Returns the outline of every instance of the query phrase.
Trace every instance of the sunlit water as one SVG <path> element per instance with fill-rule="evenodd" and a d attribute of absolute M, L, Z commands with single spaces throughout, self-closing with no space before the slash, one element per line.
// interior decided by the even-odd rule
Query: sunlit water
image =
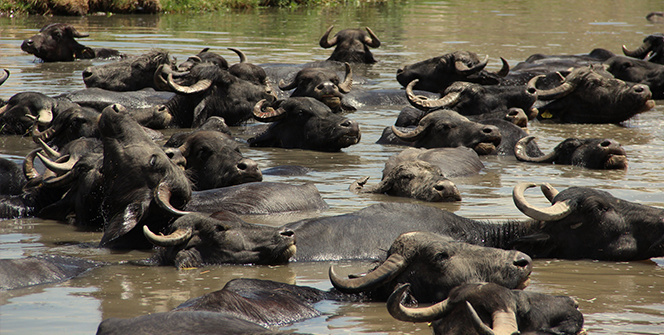
<path fill-rule="evenodd" d="M 662 9 L 660 1 L 485 1 L 407 2 L 372 5 L 349 5 L 336 8 L 290 9 L 152 16 L 26 17 L 0 17 L 0 67 L 8 68 L 13 75 L 0 89 L 0 96 L 6 99 L 21 91 L 39 91 L 51 96 L 84 88 L 80 72 L 89 65 L 105 63 L 101 61 L 44 64 L 20 50 L 20 43 L 49 22 L 69 22 L 91 35 L 82 42 L 93 47 L 112 47 L 137 56 L 158 47 L 167 50 L 180 61 L 208 46 L 225 56 L 232 64 L 238 60 L 228 47 L 241 48 L 253 63 L 303 63 L 327 58 L 332 51 L 320 48 L 317 41 L 328 26 L 334 24 L 336 29 L 369 26 L 382 39 L 381 48 L 373 50 L 378 63 L 358 72 L 372 80 L 371 88 L 399 88 L 394 76 L 398 67 L 455 50 L 467 50 L 490 56 L 489 68 L 498 69 L 501 55 L 513 65 L 534 53 L 557 54 L 585 53 L 598 46 L 620 54 L 620 46 L 637 47 L 645 35 L 663 30 L 664 25 L 649 24 L 644 17 L 648 12 Z M 230 279 L 242 277 L 269 279 L 326 289 L 331 287 L 327 277 L 328 263 L 297 263 L 284 266 L 217 266 L 181 272 L 169 267 L 151 268 L 116 265 L 100 268 L 65 283 L 0 292 L 0 329 L 3 334 L 92 334 L 101 320 L 111 317 L 131 317 L 170 310 L 187 299 L 219 289 Z M 518 181 L 549 182 L 559 189 L 575 185 L 605 190 L 622 199 L 664 208 L 664 150 L 663 107 L 659 106 L 622 125 L 558 125 L 531 123 L 529 127 L 545 152 L 567 137 L 609 137 L 621 142 L 629 154 L 628 171 L 596 171 L 567 166 L 552 166 L 520 163 L 511 157 L 484 157 L 485 168 L 479 176 L 455 180 L 464 200 L 453 204 L 428 204 L 472 218 L 499 220 L 524 218 L 512 203 L 511 190 Z M 664 260 L 656 259 L 650 261 L 621 263 L 588 261 L 536 260 L 529 290 L 573 296 L 578 300 L 590 334 L 664 334 Z M 379 181 L 385 159 L 403 148 L 374 144 L 384 127 L 392 125 L 402 105 L 384 109 L 360 110 L 348 116 L 361 124 L 362 142 L 339 153 L 324 153 L 296 150 L 243 148 L 243 153 L 257 161 L 262 168 L 285 164 L 300 164 L 314 169 L 304 177 L 265 177 L 266 181 L 315 184 L 331 208 L 320 215 L 342 214 L 384 201 L 417 202 L 379 195 L 354 195 L 347 190 L 349 184 L 361 176 L 370 176 L 369 184 Z M 18 258 L 45 253 L 58 253 L 112 262 L 146 258 L 149 252 L 121 252 L 79 247 L 78 242 L 97 243 L 101 233 L 83 232 L 54 221 L 27 219 L 0 221 L 0 252 L 2 258 Z M 322 302 L 317 306 L 325 315 L 285 328 L 304 333 L 396 333 L 431 334 L 427 325 L 395 321 L 387 312 L 383 303 L 350 303 Z M 35 146 L 29 139 L 10 136 L 0 138 L 0 155 L 19 160 Z M 342 263 L 344 273 L 365 270 L 369 263 Z M 277 225 L 293 218 L 252 218 L 252 220 Z M 545 200 L 532 192 L 532 203 L 543 204 Z"/>

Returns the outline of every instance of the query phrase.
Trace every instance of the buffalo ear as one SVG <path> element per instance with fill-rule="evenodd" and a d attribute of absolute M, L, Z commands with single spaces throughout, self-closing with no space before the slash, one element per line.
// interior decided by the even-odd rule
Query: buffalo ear
<path fill-rule="evenodd" d="M 149 200 L 142 202 L 137 202 L 129 204 L 122 213 L 117 214 L 111 218 L 104 228 L 104 232 L 99 245 L 101 247 L 112 247 L 116 240 L 131 231 L 138 223 L 146 211 L 149 205 Z"/>
<path fill-rule="evenodd" d="M 95 58 L 95 51 L 89 47 L 84 47 L 84 48 L 76 52 L 75 51 L 74 57 L 80 59 L 91 59 Z"/>

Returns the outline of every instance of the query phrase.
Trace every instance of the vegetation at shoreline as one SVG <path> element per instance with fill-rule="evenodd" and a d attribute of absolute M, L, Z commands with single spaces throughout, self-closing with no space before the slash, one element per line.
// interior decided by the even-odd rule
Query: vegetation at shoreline
<path fill-rule="evenodd" d="M 388 0 L 5 0 L 0 3 L 0 15 L 26 14 L 49 15 L 69 15 L 80 16 L 102 12 L 111 13 L 142 13 L 146 14 L 167 13 L 175 13 L 213 11 L 229 9 L 241 9 L 265 7 L 291 7 L 315 5 L 327 5 L 369 2 L 382 2 Z"/>

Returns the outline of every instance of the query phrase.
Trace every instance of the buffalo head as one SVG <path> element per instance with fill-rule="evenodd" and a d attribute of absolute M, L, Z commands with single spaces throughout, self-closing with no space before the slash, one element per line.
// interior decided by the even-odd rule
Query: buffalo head
<path fill-rule="evenodd" d="M 371 64 L 376 62 L 369 48 L 369 47 L 376 48 L 380 46 L 381 42 L 371 29 L 366 27 L 366 33 L 360 29 L 345 29 L 338 32 L 329 40 L 329 35 L 334 26 L 330 26 L 321 38 L 319 43 L 322 48 L 327 48 L 336 47 L 332 54 L 327 60 L 334 61 L 356 63 L 364 63 Z"/>
<path fill-rule="evenodd" d="M 485 334 L 508 335 L 523 333 L 583 334 L 583 315 L 578 309 L 578 304 L 573 298 L 566 296 L 553 296 L 541 293 L 509 289 L 493 283 L 469 283 L 453 288 L 448 298 L 428 307 L 413 308 L 404 306 L 403 301 L 407 299 L 409 285 L 405 284 L 398 287 L 388 300 L 387 305 L 388 310 L 393 317 L 399 320 L 411 322 L 430 322 L 435 334 L 459 335 L 464 334 Z"/>
<path fill-rule="evenodd" d="M 172 216 L 158 205 L 163 202 L 169 203 L 176 208 L 182 208 L 191 198 L 191 188 L 183 170 L 174 164 L 163 150 L 151 140 L 141 126 L 128 116 L 119 112 L 123 107 L 114 104 L 103 110 L 99 123 L 99 128 L 102 138 L 104 149 L 103 166 L 104 210 L 107 219 L 100 246 L 123 248 L 141 248 L 149 246 L 142 233 L 142 225 L 150 225 L 153 231 L 162 231 Z M 162 201 L 155 201 L 158 196 Z"/>
<path fill-rule="evenodd" d="M 485 71 L 484 69 L 488 62 L 488 56 L 481 60 L 478 55 L 472 52 L 457 51 L 451 53 L 429 59 L 410 65 L 405 66 L 397 71 L 397 79 L 400 84 L 405 87 L 414 80 L 419 79 L 419 82 L 415 85 L 414 89 L 423 90 L 432 92 L 441 93 L 452 83 L 458 81 L 462 81 L 488 85 L 499 84 L 500 78 L 505 76 L 509 71 L 509 66 L 505 60 L 501 58 L 504 67 L 496 74 Z"/>
<path fill-rule="evenodd" d="M 391 127 L 393 134 L 401 140 L 412 144 L 412 146 L 428 148 L 443 147 L 453 147 L 464 146 L 474 149 L 479 155 L 492 154 L 501 141 L 501 134 L 497 127 L 474 122 L 454 111 L 448 110 L 436 110 L 422 118 L 414 130 L 407 132 L 402 131 L 395 126 Z"/>
<path fill-rule="evenodd" d="M 639 113 L 647 111 L 654 107 L 655 103 L 652 99 L 652 94 L 648 86 L 641 84 L 631 84 L 615 78 L 601 67 L 591 66 L 573 69 L 556 87 L 545 89 L 537 88 L 537 83 L 544 75 L 537 76 L 531 79 L 528 85 L 530 90 L 536 92 L 539 100 L 552 101 L 539 108 L 539 120 L 550 120 L 563 123 L 619 123 L 625 121 Z"/>
<path fill-rule="evenodd" d="M 133 91 L 142 89 L 148 87 L 159 89 L 154 79 L 155 73 L 160 65 L 174 65 L 167 52 L 155 50 L 145 54 L 102 65 L 87 67 L 82 73 L 84 84 L 88 87 L 96 87 L 113 91 Z"/>
<path fill-rule="evenodd" d="M 78 32 L 76 28 L 70 24 L 56 23 L 45 26 L 40 29 L 39 33 L 23 41 L 21 49 L 26 52 L 32 54 L 46 62 L 65 61 L 72 61 L 77 58 L 88 59 L 95 57 L 95 52 L 90 48 L 79 44 L 74 38 L 88 37 L 89 35 Z"/>
<path fill-rule="evenodd" d="M 433 302 L 445 299 L 453 288 L 461 284 L 482 281 L 492 282 L 510 288 L 523 288 L 529 284 L 529 276 L 532 270 L 531 258 L 523 252 L 478 246 L 454 240 L 447 236 L 424 232 L 412 232 L 402 234 L 396 239 L 388 251 L 386 260 L 364 276 L 353 278 L 343 278 L 337 275 L 332 266 L 329 272 L 330 279 L 334 287 L 340 291 L 350 293 L 367 292 L 386 299 L 399 284 L 407 283 L 411 284 L 413 297 L 419 302 Z"/>
<path fill-rule="evenodd" d="M 515 154 L 517 158 L 522 161 L 542 163 L 548 163 L 572 165 L 596 169 L 627 169 L 627 160 L 624 148 L 616 141 L 609 139 L 586 139 L 570 138 L 563 141 L 559 144 L 548 154 L 536 157 L 532 157 L 527 154 L 526 146 L 535 138 L 532 136 L 527 136 L 518 141 L 515 147 Z"/>
<path fill-rule="evenodd" d="M 303 97 L 305 96 L 312 97 L 324 103 L 335 112 L 342 111 L 341 102 L 343 95 L 351 91 L 352 83 L 352 71 L 349 64 L 345 62 L 346 74 L 343 82 L 334 70 L 329 68 L 305 68 L 299 71 L 291 83 L 287 83 L 282 80 L 279 83 L 279 88 L 283 90 L 287 90 L 296 89 L 291 93 L 291 97 Z"/>
<path fill-rule="evenodd" d="M 290 257 L 294 256 L 296 249 L 294 232 L 288 229 L 247 223 L 228 212 L 218 212 L 211 217 L 199 214 L 189 214 L 181 217 L 171 225 L 171 233 L 164 236 L 154 234 L 147 226 L 143 227 L 146 238 L 154 244 L 163 247 L 157 256 L 157 260 L 163 265 L 174 265 L 179 268 L 199 267 L 208 264 L 264 264 L 273 265 L 287 263 Z"/>
<path fill-rule="evenodd" d="M 306 97 L 296 97 L 279 101 L 273 106 L 267 106 L 266 101 L 261 101 L 256 104 L 254 110 L 254 119 L 263 122 L 272 122 L 269 128 L 263 133 L 256 137 L 249 139 L 250 146 L 296 148 L 323 151 L 337 151 L 341 149 L 358 143 L 360 139 L 360 129 L 358 123 L 332 112 L 329 107 L 314 98 Z"/>

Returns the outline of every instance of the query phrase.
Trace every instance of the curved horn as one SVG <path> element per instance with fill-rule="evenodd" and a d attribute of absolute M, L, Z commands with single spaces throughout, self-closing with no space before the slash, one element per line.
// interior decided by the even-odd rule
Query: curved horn
<path fill-rule="evenodd" d="M 0 85 L 1 85 L 7 80 L 10 75 L 10 71 L 6 69 L 2 69 L 2 72 L 0 72 Z"/>
<path fill-rule="evenodd" d="M 553 200 L 558 194 L 560 192 L 548 183 L 543 183 L 540 187 L 542 192 L 549 201 L 549 202 L 553 203 Z"/>
<path fill-rule="evenodd" d="M 40 132 L 38 128 L 38 126 L 39 122 L 34 122 L 31 131 L 32 138 L 35 143 L 38 143 L 38 140 L 47 141 L 51 139 L 55 134 L 57 130 L 53 125 L 49 126 L 46 130 Z M 25 115 L 32 119 L 36 121 L 38 119 L 37 118 L 31 115 Z"/>
<path fill-rule="evenodd" d="M 144 236 L 153 244 L 159 246 L 166 247 L 175 246 L 181 244 L 190 239 L 193 234 L 193 230 L 189 227 L 185 229 L 181 228 L 178 229 L 174 232 L 168 235 L 157 235 L 152 232 L 147 225 L 143 225 L 143 230 Z"/>
<path fill-rule="evenodd" d="M 335 35 L 331 40 L 327 40 L 330 33 L 334 26 L 335 25 L 331 25 L 327 30 L 320 39 L 319 44 L 322 48 L 329 48 L 335 46 L 337 42 L 337 38 Z"/>
<path fill-rule="evenodd" d="M 649 40 L 645 40 L 640 47 L 635 50 L 631 51 L 627 49 L 625 45 L 622 46 L 623 53 L 627 56 L 641 59 L 645 58 L 648 53 L 652 48 L 652 44 Z"/>
<path fill-rule="evenodd" d="M 529 204 L 525 199 L 524 193 L 527 188 L 538 186 L 538 184 L 525 182 L 521 182 L 514 187 L 513 192 L 513 201 L 518 209 L 527 216 L 540 221 L 556 221 L 564 218 L 570 214 L 573 210 L 569 199 L 552 205 L 552 206 L 545 208 L 537 208 Z"/>
<path fill-rule="evenodd" d="M 403 306 L 402 301 L 406 298 L 406 293 L 410 286 L 410 284 L 406 283 L 397 287 L 387 300 L 387 308 L 389 313 L 397 320 L 412 322 L 430 322 L 441 318 L 451 311 L 453 306 L 449 303 L 447 299 L 428 307 L 420 308 L 411 308 Z"/>
<path fill-rule="evenodd" d="M 351 88 L 352 88 L 353 78 L 352 70 L 350 64 L 347 62 L 345 62 L 345 77 L 343 82 L 338 85 L 339 91 L 345 94 L 350 92 Z"/>
<path fill-rule="evenodd" d="M 25 158 L 23 162 L 23 172 L 27 180 L 32 180 L 40 176 L 38 172 L 34 167 L 34 159 L 36 158 L 37 154 L 42 149 L 36 149 L 32 151 L 31 151 Z"/>
<path fill-rule="evenodd" d="M 500 77 L 505 77 L 509 74 L 510 68 L 510 67 L 507 61 L 502 57 L 500 57 L 501 63 L 502 61 L 502 66 L 500 70 L 495 74 L 499 76 Z"/>
<path fill-rule="evenodd" d="M 229 46 L 228 50 L 230 50 L 234 52 L 238 55 L 240 59 L 240 63 L 244 63 L 247 62 L 247 59 L 245 54 L 240 50 L 235 48 L 230 48 Z"/>
<path fill-rule="evenodd" d="M 460 97 L 460 93 L 456 91 L 448 94 L 436 100 L 432 100 L 424 96 L 418 96 L 413 93 L 413 88 L 419 81 L 419 79 L 415 79 L 408 84 L 406 88 L 406 93 L 408 101 L 415 107 L 422 110 L 426 110 L 436 108 L 446 107 L 454 104 L 458 101 Z"/>
<path fill-rule="evenodd" d="M 380 47 L 381 43 L 377 36 L 374 33 L 369 27 L 365 27 L 370 37 L 366 37 L 364 41 L 364 44 L 368 46 L 373 48 L 377 48 Z"/>
<path fill-rule="evenodd" d="M 170 200 L 172 193 L 170 187 L 167 183 L 162 181 L 157 187 L 154 191 L 154 196 L 155 200 L 160 207 L 173 215 L 178 216 L 182 216 L 187 214 L 191 214 L 193 212 L 179 210 L 171 205 Z"/>
<path fill-rule="evenodd" d="M 527 151 L 527 146 L 531 141 L 535 139 L 535 136 L 526 136 L 528 137 L 521 138 L 516 144 L 514 149 L 516 158 L 521 161 L 529 162 L 542 163 L 549 163 L 553 162 L 558 155 L 555 150 L 543 156 L 535 157 L 528 156 Z"/>
<path fill-rule="evenodd" d="M 542 90 L 536 88 L 537 81 L 541 78 L 546 76 L 544 75 L 539 75 L 530 79 L 527 85 L 528 92 L 536 92 L 538 99 L 545 100 L 552 100 L 560 98 L 570 93 L 576 88 L 571 84 L 565 81 L 557 87 L 547 90 Z M 563 76 L 559 73 L 558 74 L 562 76 Z"/>
<path fill-rule="evenodd" d="M 281 90 L 286 91 L 293 89 L 297 87 L 297 78 L 295 78 L 292 82 L 287 84 L 283 79 L 280 79 L 278 85 Z"/>
<path fill-rule="evenodd" d="M 478 72 L 484 69 L 484 68 L 488 63 L 488 56 L 489 55 L 485 56 L 484 60 L 477 64 L 472 67 L 468 67 L 464 62 L 460 60 L 456 60 L 455 62 L 455 66 L 456 72 L 462 74 L 466 75 L 470 75 Z"/>
<path fill-rule="evenodd" d="M 167 81 L 164 77 L 163 74 L 169 75 L 168 74 L 172 73 L 172 70 L 170 66 L 171 65 L 161 64 L 154 73 L 153 78 L 154 83 L 156 88 L 160 90 L 169 90 L 170 88 Z"/>
<path fill-rule="evenodd" d="M 63 187 L 67 185 L 70 185 L 75 180 L 76 174 L 73 169 L 60 176 L 48 178 L 43 180 L 43 184 L 48 187 L 57 188 Z"/>
<path fill-rule="evenodd" d="M 515 312 L 513 311 L 496 311 L 492 313 L 492 322 L 494 329 L 489 328 L 481 319 L 473 307 L 467 300 L 466 303 L 467 309 L 473 322 L 473 326 L 478 333 L 484 335 L 508 335 L 519 334 L 518 325 Z"/>
<path fill-rule="evenodd" d="M 182 94 L 193 94 L 201 92 L 209 89 L 212 84 L 212 80 L 208 79 L 202 79 L 190 86 L 182 86 L 178 84 L 173 81 L 173 74 L 169 72 L 167 81 L 168 85 L 175 91 Z"/>
<path fill-rule="evenodd" d="M 406 261 L 403 256 L 396 254 L 391 254 L 389 258 L 378 267 L 369 273 L 362 277 L 354 278 L 340 278 L 335 272 L 333 266 L 330 266 L 329 271 L 329 277 L 331 282 L 336 289 L 345 293 L 357 293 L 372 289 L 394 278 L 405 269 Z"/>
<path fill-rule="evenodd" d="M 407 133 L 400 130 L 392 124 L 391 129 L 395 136 L 402 140 L 409 142 L 415 142 L 424 135 L 429 126 L 429 122 L 425 123 L 421 121 L 426 119 L 426 115 L 420 122 L 416 129 Z"/>
<path fill-rule="evenodd" d="M 266 102 L 266 99 L 261 99 L 263 100 L 258 101 L 254 107 L 253 112 L 254 118 L 259 121 L 264 122 L 273 122 L 283 118 L 286 116 L 286 111 L 282 108 L 275 109 L 271 107 L 267 107 L 265 112 L 263 110 L 263 106 Z"/>
<path fill-rule="evenodd" d="M 77 160 L 72 158 L 68 155 L 63 156 L 57 161 L 63 160 L 67 157 L 67 161 L 63 162 L 55 162 L 46 157 L 39 152 L 35 153 L 42 161 L 47 168 L 57 174 L 63 174 L 68 172 L 72 170 L 77 161 Z"/>
<path fill-rule="evenodd" d="M 37 138 L 37 142 L 41 147 L 47 154 L 51 159 L 55 159 L 56 160 L 61 158 L 62 156 L 58 151 L 52 148 L 42 140 Z"/>

